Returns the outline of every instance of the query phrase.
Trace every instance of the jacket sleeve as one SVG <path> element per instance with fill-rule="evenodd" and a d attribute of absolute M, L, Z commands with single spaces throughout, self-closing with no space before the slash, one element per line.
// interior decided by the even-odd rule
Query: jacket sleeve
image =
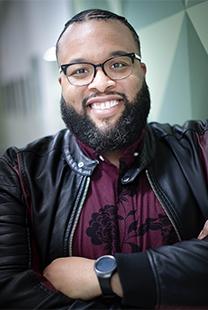
<path fill-rule="evenodd" d="M 13 149 L 9 149 L 5 155 L 0 158 L 0 309 L 89 309 L 93 309 L 105 308 L 102 299 L 93 300 L 87 302 L 79 300 L 73 300 L 62 294 L 56 290 L 52 286 L 38 271 L 34 270 L 32 262 L 33 259 L 30 238 L 30 232 L 25 201 L 17 171 L 16 153 Z"/>
<path fill-rule="evenodd" d="M 189 310 L 194 305 L 198 310 L 201 307 L 208 306 L 207 281 L 208 277 L 208 241 L 194 239 L 189 241 L 183 241 L 171 246 L 164 246 L 157 249 L 148 250 L 144 253 L 124 254 L 116 254 L 118 266 L 118 270 L 124 293 L 123 304 L 141 309 L 153 309 L 156 305 L 165 307 L 174 306 L 186 306 Z"/>
<path fill-rule="evenodd" d="M 26 207 L 24 203 L 18 176 L 15 172 L 15 163 L 9 162 L 8 157 L 1 157 L 0 162 L 0 308 L 6 309 L 7 308 L 46 309 L 57 308 L 64 309 L 68 309 L 68 305 L 71 303 L 70 299 L 51 288 L 42 276 L 34 271 L 31 266 L 31 253 L 29 232 L 27 220 Z"/>

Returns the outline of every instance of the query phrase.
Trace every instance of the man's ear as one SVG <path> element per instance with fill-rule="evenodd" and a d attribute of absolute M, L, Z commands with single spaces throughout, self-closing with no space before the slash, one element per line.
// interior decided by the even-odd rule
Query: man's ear
<path fill-rule="evenodd" d="M 145 63 L 141 63 L 141 67 L 144 73 L 145 76 L 147 72 L 147 68 L 145 64 Z"/>
<path fill-rule="evenodd" d="M 62 85 L 62 77 L 60 73 L 58 80 L 59 84 Z"/>

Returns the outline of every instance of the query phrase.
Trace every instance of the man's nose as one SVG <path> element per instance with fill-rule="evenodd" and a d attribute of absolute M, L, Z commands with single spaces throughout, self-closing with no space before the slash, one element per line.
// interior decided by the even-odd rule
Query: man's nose
<path fill-rule="evenodd" d="M 89 89 L 95 89 L 99 91 L 99 92 L 103 92 L 107 89 L 115 86 L 116 82 L 109 77 L 105 74 L 101 67 L 97 68 L 96 67 L 96 71 L 95 76 L 93 80 L 88 86 Z"/>

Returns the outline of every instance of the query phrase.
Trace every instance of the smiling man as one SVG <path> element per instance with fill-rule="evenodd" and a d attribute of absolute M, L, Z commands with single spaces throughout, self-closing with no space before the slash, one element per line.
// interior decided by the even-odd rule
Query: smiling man
<path fill-rule="evenodd" d="M 108 11 L 95 9 L 81 12 L 68 21 L 56 44 L 57 61 L 60 68 L 61 104 L 61 114 L 67 128 L 62 130 L 55 135 L 38 140 L 21 149 L 9 148 L 0 159 L 0 242 L 1 246 L 0 265 L 0 308 L 53 309 L 139 309 L 170 308 L 206 309 L 208 305 L 207 285 L 208 271 L 208 226 L 206 221 L 208 216 L 208 121 L 191 121 L 182 126 L 173 126 L 147 122 L 150 105 L 150 94 L 145 80 L 146 65 L 142 62 L 138 35 L 125 18 Z"/>

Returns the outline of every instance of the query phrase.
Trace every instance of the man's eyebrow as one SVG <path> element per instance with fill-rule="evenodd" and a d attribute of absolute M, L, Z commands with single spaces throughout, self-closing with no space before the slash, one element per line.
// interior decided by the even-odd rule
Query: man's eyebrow
<path fill-rule="evenodd" d="M 72 59 L 68 62 L 66 63 L 69 64 L 80 63 L 84 62 L 84 63 L 88 62 L 86 59 L 82 58 L 75 58 L 73 59 Z"/>
<path fill-rule="evenodd" d="M 121 56 L 131 53 L 126 51 L 120 50 L 116 50 L 118 51 L 113 51 L 113 52 L 109 54 L 112 56 Z"/>
<path fill-rule="evenodd" d="M 89 63 L 87 62 L 91 63 L 90 61 L 84 58 L 73 58 L 75 59 L 71 59 L 70 62 L 66 63 L 68 64 L 81 63 Z M 122 56 L 129 53 L 129 52 L 121 50 L 116 50 L 118 51 L 114 51 L 110 53 L 108 58 L 105 59 L 107 59 L 114 56 Z"/>

